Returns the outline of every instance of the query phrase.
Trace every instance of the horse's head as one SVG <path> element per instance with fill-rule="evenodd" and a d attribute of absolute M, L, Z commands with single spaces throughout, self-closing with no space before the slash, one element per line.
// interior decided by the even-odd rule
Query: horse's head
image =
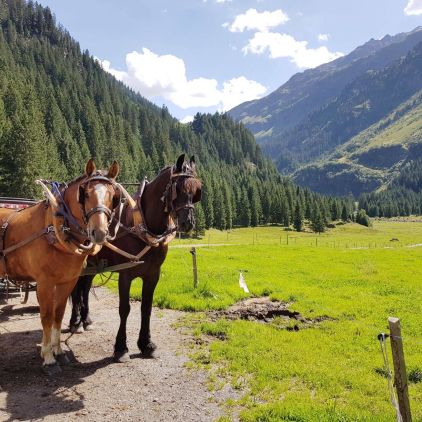
<path fill-rule="evenodd" d="M 194 212 L 194 208 L 193 204 L 200 201 L 202 192 L 202 185 L 196 174 L 195 158 L 192 156 L 189 162 L 185 162 L 185 154 L 181 154 L 173 168 L 172 177 L 172 184 L 168 194 L 168 203 L 171 202 L 170 208 L 174 213 L 178 223 L 178 230 L 184 232 L 188 232 L 193 229 L 195 223 Z"/>
<path fill-rule="evenodd" d="M 76 219 L 80 227 L 85 229 L 90 241 L 95 244 L 102 245 L 106 240 L 109 233 L 109 227 L 113 214 L 113 210 L 119 203 L 121 194 L 115 179 L 119 172 L 119 167 L 117 163 L 113 162 L 108 171 L 98 171 L 93 160 L 91 158 L 86 165 L 84 176 L 69 185 L 65 192 L 64 197 L 65 201 L 69 208 L 71 213 Z"/>

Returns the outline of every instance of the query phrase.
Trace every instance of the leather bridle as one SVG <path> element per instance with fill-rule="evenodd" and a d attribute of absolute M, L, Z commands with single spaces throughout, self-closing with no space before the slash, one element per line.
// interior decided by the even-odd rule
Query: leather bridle
<path fill-rule="evenodd" d="M 87 224 L 92 216 L 99 213 L 105 214 L 109 227 L 117 213 L 119 222 L 120 222 L 125 199 L 118 183 L 105 176 L 99 174 L 88 177 L 79 184 L 78 201 L 81 207 L 83 223 Z M 61 230 L 72 237 L 76 236 L 82 236 L 85 240 L 89 240 L 89 234 L 87 230 L 81 226 L 70 210 L 64 198 L 68 187 L 68 184 L 60 184 L 56 182 L 44 181 L 51 185 L 53 194 L 58 200 L 59 208 L 56 214 L 64 218 L 64 223 Z M 87 211 L 85 207 L 85 191 L 87 186 L 94 181 L 99 181 L 103 183 L 109 184 L 119 191 L 119 197 L 117 205 L 113 200 L 113 211 L 103 205 L 99 205 L 90 209 Z M 113 235 L 108 234 L 106 239 L 111 241 L 115 239 L 117 232 L 115 228 Z M 83 250 L 92 247 L 92 245 L 87 246 L 82 244 L 78 244 Z"/>
<path fill-rule="evenodd" d="M 183 209 L 194 209 L 194 206 L 192 202 L 192 198 L 188 196 L 188 201 L 180 206 L 175 206 L 175 202 L 177 199 L 177 188 L 179 181 L 188 178 L 196 177 L 193 171 L 185 162 L 182 172 L 174 172 L 174 167 L 170 167 L 170 178 L 165 190 L 161 199 L 165 206 L 165 211 L 172 215 L 173 218 L 177 220 L 177 212 Z"/>

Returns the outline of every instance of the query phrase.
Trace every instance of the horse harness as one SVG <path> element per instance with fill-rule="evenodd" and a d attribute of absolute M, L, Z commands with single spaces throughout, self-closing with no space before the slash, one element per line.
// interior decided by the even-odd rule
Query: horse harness
<path fill-rule="evenodd" d="M 59 208 L 53 217 L 62 217 L 64 221 L 59 230 L 55 228 L 54 224 L 50 224 L 43 229 L 33 234 L 27 238 L 5 249 L 5 241 L 7 230 L 14 217 L 23 210 L 12 212 L 0 226 L 0 265 L 3 264 L 5 278 L 8 278 L 6 260 L 6 256 L 12 252 L 32 242 L 41 237 L 46 236 L 49 244 L 54 244 L 58 243 L 66 248 L 67 251 L 74 252 L 66 245 L 66 241 L 70 241 L 75 244 L 76 243 L 78 249 L 82 249 L 82 253 L 88 254 L 93 250 L 93 244 L 87 245 L 80 243 L 75 235 L 74 230 L 76 230 L 78 236 L 82 236 L 86 238 L 84 244 L 88 238 L 88 234 L 86 230 L 81 227 L 71 212 L 64 199 L 64 194 L 68 186 L 65 184 L 61 185 L 56 182 L 44 181 L 40 184 L 47 182 L 51 185 L 56 197 L 59 201 Z M 105 213 L 109 226 L 115 215 L 117 207 L 119 222 L 121 217 L 124 203 L 121 189 L 118 207 L 113 205 L 113 211 L 102 205 L 93 208 L 86 212 L 83 201 L 85 188 L 90 182 L 98 180 L 112 184 L 114 188 L 120 186 L 107 177 L 100 175 L 96 175 L 87 178 L 79 187 L 79 202 L 81 206 L 84 224 L 87 224 L 89 220 L 94 214 L 101 213 Z M 66 235 L 67 240 L 61 242 L 58 238 L 58 231 Z M 116 228 L 114 235 L 110 237 L 111 241 L 115 239 L 117 232 Z M 49 206 L 48 200 L 45 200 L 46 208 Z"/>
<path fill-rule="evenodd" d="M 169 222 L 165 231 L 160 234 L 153 233 L 148 227 L 146 221 L 141 201 L 145 188 L 148 183 L 146 177 L 141 186 L 139 195 L 135 204 L 129 208 L 132 217 L 133 227 L 128 227 L 122 224 L 117 223 L 124 231 L 117 237 L 123 237 L 127 235 L 134 235 L 147 245 L 136 255 L 131 254 L 106 241 L 106 246 L 114 252 L 119 254 L 127 258 L 132 262 L 138 262 L 151 249 L 162 245 L 166 245 L 176 237 L 177 226 L 174 222 L 177 218 L 176 213 L 182 209 L 194 209 L 191 199 L 186 203 L 179 206 L 174 206 L 174 203 L 177 198 L 177 182 L 183 178 L 187 178 L 194 177 L 194 173 L 190 167 L 185 163 L 181 172 L 175 172 L 174 166 L 170 166 L 170 177 L 161 199 L 165 207 L 165 211 L 169 213 Z"/>
<path fill-rule="evenodd" d="M 121 187 L 119 184 L 102 175 L 95 175 L 88 178 L 80 184 L 79 188 L 78 201 L 80 205 L 82 213 L 82 218 L 85 224 L 88 224 L 89 219 L 95 214 L 102 213 L 106 215 L 109 227 L 117 212 L 117 220 L 120 221 L 125 201 Z M 87 246 L 79 242 L 78 236 L 88 239 L 89 235 L 86 229 L 82 228 L 69 209 L 67 204 L 64 199 L 64 195 L 67 188 L 66 184 L 61 185 L 56 182 L 48 182 L 51 184 L 53 193 L 59 200 L 59 208 L 55 216 L 61 217 L 65 220 L 60 229 L 67 234 L 68 240 L 77 245 L 80 249 L 88 251 L 92 249 L 92 245 Z M 92 208 L 87 212 L 85 208 L 85 188 L 91 181 L 101 181 L 110 184 L 119 190 L 120 196 L 117 201 L 113 201 L 112 210 L 105 206 L 101 205 Z M 114 240 L 117 234 L 117 228 L 115 228 L 113 235 L 108 237 L 109 240 Z"/>

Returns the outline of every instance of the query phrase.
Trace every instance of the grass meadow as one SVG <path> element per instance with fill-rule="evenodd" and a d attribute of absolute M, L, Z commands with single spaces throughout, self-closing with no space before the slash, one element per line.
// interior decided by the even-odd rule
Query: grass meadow
<path fill-rule="evenodd" d="M 411 379 L 409 386 L 413 419 L 422 422 L 422 247 L 415 246 L 422 242 L 422 222 L 375 221 L 372 228 L 350 224 L 338 226 L 323 234 L 287 232 L 278 227 L 238 229 L 227 232 L 210 231 L 200 240 L 183 239 L 174 241 L 170 249 L 155 296 L 155 306 L 192 311 L 186 322 L 191 326 L 197 336 L 207 340 L 192 352 L 194 362 L 210 371 L 210 388 L 219 389 L 228 381 L 238 393 L 238 399 L 227 402 L 228 421 L 232 412 L 245 421 L 395 421 L 395 413 L 389 401 L 387 381 L 377 334 L 388 331 L 387 316 L 395 316 L 401 319 L 402 331 L 407 368 Z M 288 331 L 283 321 L 276 319 L 269 325 L 257 322 L 220 320 L 211 322 L 204 311 L 225 308 L 247 296 L 265 296 L 291 303 L 290 308 L 309 318 L 329 317 L 329 319 L 298 331 Z M 199 287 L 193 289 L 192 260 L 188 250 L 192 244 L 197 245 Z M 241 269 L 252 294 L 243 293 L 237 282 Z M 133 299 L 141 296 L 141 282 L 134 282 L 131 293 Z M 111 282 L 108 287 L 117 290 L 117 282 Z"/>

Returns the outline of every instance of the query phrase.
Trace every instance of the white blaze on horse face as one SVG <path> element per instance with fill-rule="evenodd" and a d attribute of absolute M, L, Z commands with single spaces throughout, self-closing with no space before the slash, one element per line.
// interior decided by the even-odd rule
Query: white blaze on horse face
<path fill-rule="evenodd" d="M 95 244 L 102 244 L 106 240 L 106 236 L 108 233 L 108 220 L 106 214 L 103 212 L 97 212 L 90 217 L 88 221 L 87 228 L 91 241 Z M 90 197 L 92 198 L 92 202 L 98 204 L 94 206 L 106 206 L 105 203 L 108 198 L 110 194 L 107 186 L 103 184 L 96 184 L 94 188 L 90 193 Z"/>

